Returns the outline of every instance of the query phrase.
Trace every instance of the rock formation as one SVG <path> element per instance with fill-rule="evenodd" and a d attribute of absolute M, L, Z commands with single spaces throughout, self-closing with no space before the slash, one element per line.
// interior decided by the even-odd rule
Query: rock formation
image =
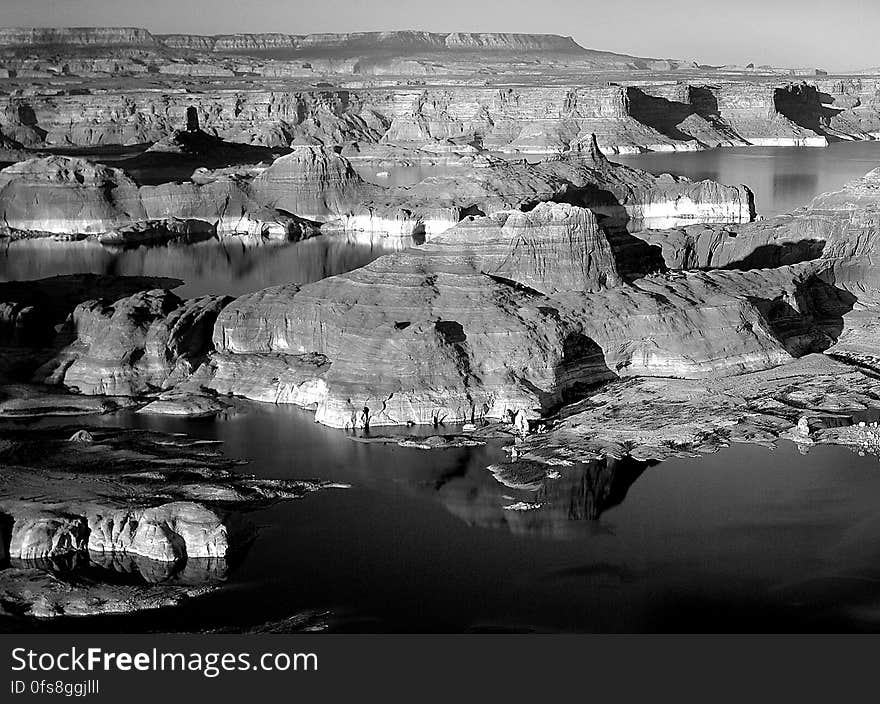
<path fill-rule="evenodd" d="M 264 171 L 254 179 L 250 189 L 254 199 L 268 207 L 296 215 L 307 220 L 320 221 L 332 220 L 349 212 L 374 189 L 365 185 L 348 160 L 325 148 L 308 146 L 295 146 L 291 154 L 278 158 Z"/>
<path fill-rule="evenodd" d="M 207 593 L 226 576 L 227 558 L 246 548 L 253 535 L 241 512 L 273 500 L 298 498 L 328 485 L 303 481 L 260 479 L 230 469 L 236 464 L 223 456 L 216 444 L 175 435 L 101 428 L 71 435 L 68 428 L 37 431 L 18 429 L 6 430 L 0 452 L 4 466 L 4 481 L 0 496 L 0 524 L 8 533 L 2 543 L 11 564 L 0 572 L 0 600 L 21 612 L 38 617 L 111 613 L 178 605 L 185 598 Z M 102 570 L 132 572 L 137 580 L 95 579 Z M 81 442 L 75 438 L 88 434 L 91 441 Z"/>
<path fill-rule="evenodd" d="M 775 272 L 731 272 L 670 278 L 661 275 L 618 287 L 617 266 L 608 243 L 586 210 L 561 204 L 543 204 L 528 214 L 510 213 L 506 219 L 478 218 L 466 221 L 421 248 L 388 255 L 363 268 L 304 287 L 280 287 L 237 299 L 223 310 L 215 327 L 216 365 L 229 365 L 228 359 L 247 359 L 253 367 L 251 381 L 241 390 L 253 395 L 253 379 L 276 379 L 253 397 L 303 404 L 303 359 L 319 357 L 329 363 L 313 370 L 307 404 L 317 403 L 317 420 L 340 427 L 352 424 L 355 411 L 369 406 L 373 424 L 429 423 L 438 418 L 465 421 L 483 417 L 502 418 L 508 409 L 549 410 L 578 389 L 621 374 L 695 377 L 760 369 L 777 365 L 816 345 L 829 345 L 827 335 L 794 312 L 792 322 L 770 305 L 777 300 L 794 300 L 810 273 L 792 269 Z M 264 359 L 276 364 L 283 357 L 300 371 L 294 393 L 284 394 L 278 375 L 258 372 Z M 222 389 L 237 393 L 227 382 Z"/>
<path fill-rule="evenodd" d="M 58 233 L 100 233 L 134 221 L 146 220 L 147 216 L 138 197 L 138 187 L 124 172 L 77 158 L 61 157 L 39 158 L 12 165 L 0 171 L 0 219 L 9 228 Z"/>
<path fill-rule="evenodd" d="M 285 239 L 307 236 L 310 228 L 303 220 L 254 201 L 243 184 L 233 175 L 201 175 L 201 182 L 173 183 L 140 187 L 122 170 L 99 165 L 82 158 L 54 156 L 29 160 L 0 170 L 0 216 L 6 227 L 16 231 L 62 234 L 75 236 L 100 235 L 108 243 L 138 243 L 190 237 L 243 235 Z"/>
<path fill-rule="evenodd" d="M 203 131 L 228 141 L 283 148 L 294 142 L 334 146 L 386 144 L 418 149 L 454 146 L 512 153 L 551 155 L 576 151 L 595 134 L 602 149 L 607 154 L 700 149 L 719 146 L 826 145 L 830 139 L 869 139 L 880 130 L 879 79 L 862 77 L 857 84 L 838 82 L 757 82 L 731 77 L 692 78 L 689 82 L 625 80 L 613 85 L 582 73 L 563 86 L 552 80 L 511 87 L 502 75 L 489 77 L 489 85 L 470 85 L 465 81 L 428 81 L 426 85 L 353 85 L 339 88 L 277 85 L 273 75 L 286 75 L 282 67 L 271 63 L 242 70 L 265 75 L 250 78 L 234 77 L 234 91 L 223 86 L 197 86 L 198 93 L 181 90 L 178 83 L 200 79 L 162 74 L 169 83 L 159 94 L 137 74 L 125 89 L 97 93 L 87 77 L 68 92 L 30 90 L 12 94 L 0 101 L 0 132 L 27 148 L 132 145 L 165 141 L 185 122 L 188 109 L 196 108 Z M 319 63 L 305 62 L 313 66 L 303 76 L 324 84 Z M 479 68 L 479 61 L 461 61 L 465 73 Z M 176 72 L 209 70 L 174 66 Z M 350 62 L 364 71 L 363 62 Z M 548 77 L 558 69 L 549 66 Z"/>
<path fill-rule="evenodd" d="M 539 164 L 494 161 L 484 167 L 462 166 L 460 175 L 429 178 L 413 186 L 385 188 L 364 182 L 346 158 L 323 146 L 298 146 L 263 169 L 244 172 L 233 170 L 198 170 L 188 182 L 138 186 L 122 171 L 73 157 L 33 159 L 0 171 L 0 215 L 13 230 L 79 235 L 99 234 L 104 242 L 130 244 L 191 237 L 246 235 L 258 238 L 295 239 L 314 233 L 315 222 L 327 225 L 321 231 L 342 230 L 372 238 L 436 235 L 470 214 L 488 214 L 514 208 L 528 208 L 541 201 L 559 200 L 590 208 L 607 224 L 635 231 L 648 226 L 669 226 L 687 222 L 726 223 L 748 222 L 755 212 L 749 189 L 665 176 L 658 177 L 607 161 L 593 138 L 578 158 L 562 158 Z M 200 132 L 182 132 L 192 138 Z"/>
<path fill-rule="evenodd" d="M 119 395 L 126 396 L 137 395 L 187 377 L 211 349 L 211 333 L 218 314 L 231 298 L 210 296 L 182 301 L 170 291 L 158 289 L 138 293 L 110 304 L 101 300 L 90 301 L 79 305 L 72 314 L 72 323 L 76 339 L 37 374 L 48 383 L 61 383 L 84 394 Z"/>

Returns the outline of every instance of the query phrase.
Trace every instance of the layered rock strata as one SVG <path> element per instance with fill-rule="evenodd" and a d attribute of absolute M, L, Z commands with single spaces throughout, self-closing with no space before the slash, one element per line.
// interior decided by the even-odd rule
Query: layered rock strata
<path fill-rule="evenodd" d="M 548 202 L 527 214 L 511 213 L 505 217 L 469 219 L 423 247 L 382 257 L 364 268 L 303 287 L 278 287 L 238 299 L 224 309 L 215 325 L 213 364 L 228 365 L 228 359 L 246 359 L 255 366 L 253 378 L 270 378 L 256 371 L 263 359 L 290 358 L 302 374 L 302 359 L 320 357 L 324 365 L 309 381 L 309 403 L 316 403 L 318 421 L 340 427 L 360 422 L 364 406 L 375 424 L 431 423 L 441 418 L 460 421 L 504 417 L 508 410 L 547 411 L 581 388 L 619 375 L 700 376 L 735 373 L 774 366 L 816 346 L 829 346 L 829 337 L 808 319 L 774 309 L 775 301 L 795 301 L 814 273 L 790 268 L 776 272 L 733 272 L 650 278 L 621 285 L 611 247 L 588 210 Z M 260 396 L 301 404 L 302 376 L 290 395 L 282 394 L 276 373 Z"/>
<path fill-rule="evenodd" d="M 838 139 L 869 139 L 880 130 L 878 80 L 865 77 L 853 82 L 790 83 L 713 80 L 601 83 L 594 79 L 582 86 L 582 75 L 565 85 L 497 86 L 397 86 L 386 88 L 294 90 L 265 85 L 271 76 L 263 76 L 259 86 L 247 81 L 229 88 L 199 86 L 196 94 L 170 86 L 160 92 L 137 84 L 98 94 L 89 88 L 53 93 L 32 90 L 13 94 L 0 103 L 0 132 L 26 147 L 136 145 L 168 139 L 193 108 L 204 130 L 229 141 L 283 148 L 296 141 L 333 146 L 384 144 L 421 149 L 460 147 L 514 153 L 550 155 L 576 151 L 594 133 L 605 153 L 689 150 L 720 146 L 769 145 L 821 146 Z"/>
<path fill-rule="evenodd" d="M 699 183 L 670 176 L 658 177 L 607 161 L 593 138 L 578 158 L 558 159 L 539 164 L 497 162 L 454 176 L 429 178 L 413 186 L 385 188 L 364 182 L 346 158 L 321 146 L 298 146 L 263 169 L 199 171 L 187 182 L 138 187 L 125 172 L 70 156 L 29 160 L 0 171 L 0 216 L 12 230 L 72 234 L 100 234 L 107 243 L 135 243 L 183 237 L 246 235 L 268 238 L 300 238 L 315 232 L 315 223 L 323 223 L 322 231 L 364 232 L 367 238 L 438 234 L 470 214 L 490 214 L 497 211 L 528 207 L 545 200 L 561 200 L 590 208 L 609 224 L 631 230 L 689 222 L 744 223 L 755 215 L 752 194 L 744 187 L 729 187 L 706 181 Z"/>
<path fill-rule="evenodd" d="M 77 306 L 72 315 L 72 325 L 76 340 L 36 373 L 39 379 L 48 383 L 60 383 L 83 394 L 133 396 L 160 388 L 189 376 L 211 349 L 211 336 L 215 319 L 231 298 L 210 296 L 182 301 L 170 291 L 158 289 L 138 293 L 111 304 L 101 300 L 90 301 Z"/>

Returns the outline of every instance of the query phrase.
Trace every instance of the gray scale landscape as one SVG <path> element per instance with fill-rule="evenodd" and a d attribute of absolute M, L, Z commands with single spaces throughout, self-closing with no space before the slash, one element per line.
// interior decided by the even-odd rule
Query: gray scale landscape
<path fill-rule="evenodd" d="M 327 35 L 154 35 L 144 29 L 96 28 L 60 30 L 0 29 L 0 242 L 10 254 L 31 240 L 71 254 L 86 242 L 110 252 L 166 247 L 195 252 L 206 242 L 228 250 L 283 252 L 315 238 L 369 249 L 373 254 L 333 270 L 238 295 L 178 296 L 179 278 L 81 273 L 0 283 L 0 559 L 0 609 L 14 619 L 47 619 L 168 608 L 215 593 L 261 534 L 247 516 L 265 506 L 348 487 L 345 481 L 254 477 L 217 442 L 113 423 L 83 426 L 86 415 L 205 417 L 248 410 L 247 401 L 301 406 L 348 443 L 385 443 L 432 453 L 495 444 L 500 455 L 484 469 L 500 486 L 494 510 L 520 516 L 549 511 L 557 522 L 598 519 L 650 463 L 717 452 L 733 443 L 843 446 L 865 455 L 880 451 L 880 434 L 871 412 L 880 411 L 880 279 L 872 266 L 880 250 L 880 167 L 779 217 L 765 218 L 749 187 L 654 174 L 612 161 L 615 155 L 741 147 L 818 147 L 880 138 L 880 74 L 844 75 L 628 56 L 584 49 L 569 38 L 547 35 L 392 32 Z M 425 177 L 397 184 L 392 177 L 400 169 L 418 169 Z M 501 489 L 526 487 L 534 498 L 514 503 Z"/>

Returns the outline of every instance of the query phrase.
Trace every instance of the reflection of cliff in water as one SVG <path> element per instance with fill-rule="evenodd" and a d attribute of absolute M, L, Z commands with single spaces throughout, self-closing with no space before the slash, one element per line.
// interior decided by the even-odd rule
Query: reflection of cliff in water
<path fill-rule="evenodd" d="M 599 520 L 604 513 L 623 501 L 630 487 L 650 464 L 628 458 L 619 460 L 605 459 L 559 468 L 548 475 L 548 466 L 531 462 L 517 461 L 493 465 L 490 471 L 477 471 L 472 467 L 466 472 L 435 485 L 438 497 L 448 510 L 471 525 L 485 528 L 504 529 L 516 534 L 526 534 L 550 538 L 568 538 L 605 531 Z"/>
<path fill-rule="evenodd" d="M 208 294 L 240 295 L 281 283 L 308 283 L 364 266 L 378 257 L 409 243 L 393 241 L 371 245 L 334 237 L 322 236 L 295 243 L 270 243 L 260 246 L 249 246 L 232 238 L 222 242 L 215 240 L 192 243 L 173 243 L 157 246 L 143 246 L 130 249 L 105 247 L 94 241 L 58 242 L 48 238 L 27 239 L 6 242 L 0 249 L 0 280 L 29 280 L 62 274 L 89 273 L 124 276 L 167 276 L 183 280 L 186 284 L 175 291 L 184 298 Z"/>

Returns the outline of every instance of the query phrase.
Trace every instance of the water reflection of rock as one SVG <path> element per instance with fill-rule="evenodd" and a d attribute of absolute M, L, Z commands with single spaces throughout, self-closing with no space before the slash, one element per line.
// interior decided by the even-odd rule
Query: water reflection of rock
<path fill-rule="evenodd" d="M 598 460 L 559 468 L 548 473 L 546 465 L 522 461 L 494 464 L 489 472 L 471 467 L 464 473 L 435 484 L 438 497 L 451 512 L 472 525 L 550 538 L 568 538 L 590 533 L 600 533 L 606 530 L 599 521 L 603 513 L 622 502 L 631 486 L 651 463 L 625 458 Z"/>
<path fill-rule="evenodd" d="M 154 560 L 137 555 L 125 554 L 105 554 L 91 552 L 88 557 L 90 564 L 105 573 L 115 573 L 119 576 L 139 579 L 150 584 L 172 583 L 192 586 L 212 585 L 225 580 L 228 572 L 228 564 L 226 558 L 189 558 L 185 560 L 171 563 Z M 105 575 L 106 581 L 110 581 L 110 576 Z"/>
<path fill-rule="evenodd" d="M 46 558 L 28 560 L 22 559 L 13 559 L 8 562 L 10 567 L 21 569 L 34 569 L 52 573 L 60 578 L 99 583 L 120 584 L 168 584 L 192 586 L 211 586 L 226 580 L 229 568 L 226 558 L 189 558 L 172 562 L 155 560 L 138 555 L 123 553 L 100 553 L 91 551 L 87 553 L 72 553 Z"/>
<path fill-rule="evenodd" d="M 105 247 L 94 241 L 60 242 L 46 238 L 14 241 L 8 242 L 0 253 L 1 278 L 13 280 L 29 280 L 62 273 L 90 272 L 117 276 L 128 276 L 135 272 L 159 272 L 185 281 L 186 285 L 176 291 L 185 297 L 216 293 L 238 295 L 280 283 L 308 283 L 362 266 L 393 249 L 392 243 L 388 247 L 351 242 L 344 238 L 321 237 L 294 243 L 249 246 L 239 241 L 211 241 L 187 244 L 172 244 L 131 249 Z"/>

